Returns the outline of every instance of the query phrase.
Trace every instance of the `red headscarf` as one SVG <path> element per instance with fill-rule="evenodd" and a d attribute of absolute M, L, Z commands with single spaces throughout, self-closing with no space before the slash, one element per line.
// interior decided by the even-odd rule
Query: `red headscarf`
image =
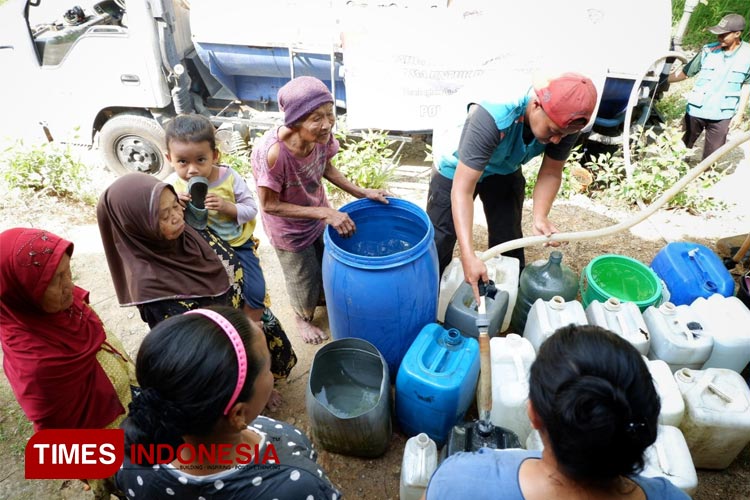
<path fill-rule="evenodd" d="M 78 287 L 73 290 L 74 301 L 71 307 L 58 313 L 47 313 L 41 308 L 42 299 L 64 255 L 71 255 L 73 251 L 72 243 L 44 230 L 25 228 L 13 228 L 0 233 L 0 335 L 3 352 L 3 367 L 18 402 L 37 430 L 52 428 L 104 428 L 125 411 L 110 380 L 96 359 L 96 355 L 106 338 L 102 322 L 88 304 L 88 292 Z"/>

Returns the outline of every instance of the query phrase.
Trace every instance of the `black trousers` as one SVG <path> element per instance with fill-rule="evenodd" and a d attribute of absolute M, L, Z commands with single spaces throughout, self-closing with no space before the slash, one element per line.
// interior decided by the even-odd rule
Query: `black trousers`
<path fill-rule="evenodd" d="M 491 175 L 478 182 L 473 197 L 480 196 L 488 226 L 488 248 L 523 236 L 521 227 L 523 203 L 525 196 L 525 179 L 520 168 L 513 173 L 506 175 Z M 451 193 L 452 181 L 433 170 L 428 192 L 428 198 L 426 210 L 435 230 L 435 239 L 439 260 L 440 276 L 451 260 L 457 239 L 451 209 Z M 525 266 L 524 249 L 515 249 L 503 254 L 519 259 L 521 270 Z"/>
<path fill-rule="evenodd" d="M 713 120 L 699 118 L 686 114 L 684 118 L 684 129 L 683 142 L 688 148 L 692 148 L 701 133 L 705 130 L 705 140 L 702 158 L 703 160 L 726 143 L 729 126 L 731 119 Z"/>

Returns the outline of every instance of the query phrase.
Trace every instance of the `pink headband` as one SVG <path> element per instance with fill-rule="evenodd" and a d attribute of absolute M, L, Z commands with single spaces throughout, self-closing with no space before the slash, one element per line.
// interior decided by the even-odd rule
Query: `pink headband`
<path fill-rule="evenodd" d="M 232 395 L 223 413 L 224 415 L 228 414 L 232 406 L 236 401 L 245 383 L 247 372 L 247 358 L 245 349 L 241 338 L 234 326 L 223 316 L 215 311 L 204 309 L 197 309 L 186 312 L 185 314 L 200 314 L 210 319 L 222 329 L 228 337 L 234 348 L 237 357 L 238 365 L 238 377 L 236 386 Z"/>

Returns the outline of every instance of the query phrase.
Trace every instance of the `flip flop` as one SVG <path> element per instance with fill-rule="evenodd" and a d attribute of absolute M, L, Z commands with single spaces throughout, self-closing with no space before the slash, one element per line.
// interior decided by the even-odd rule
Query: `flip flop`
<path fill-rule="evenodd" d="M 208 189 L 208 178 L 200 176 L 196 176 L 189 179 L 187 188 L 191 198 L 191 202 L 195 208 L 201 210 L 205 209 L 205 200 Z"/>

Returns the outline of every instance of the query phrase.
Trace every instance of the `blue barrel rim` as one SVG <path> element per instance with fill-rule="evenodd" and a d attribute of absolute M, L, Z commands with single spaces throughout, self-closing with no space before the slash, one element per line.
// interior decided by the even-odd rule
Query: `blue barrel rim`
<path fill-rule="evenodd" d="M 324 241 L 325 249 L 337 260 L 348 265 L 364 269 L 385 269 L 402 266 L 415 260 L 430 249 L 430 244 L 434 239 L 434 228 L 425 211 L 412 202 L 398 198 L 388 197 L 389 204 L 385 204 L 364 198 L 353 201 L 343 206 L 339 210 L 348 214 L 370 207 L 402 209 L 411 214 L 416 215 L 419 220 L 423 222 L 427 230 L 423 238 L 407 250 L 384 256 L 364 256 L 345 251 L 334 242 L 331 236 L 331 231 L 336 231 L 331 226 L 327 226 L 324 232 Z"/>

